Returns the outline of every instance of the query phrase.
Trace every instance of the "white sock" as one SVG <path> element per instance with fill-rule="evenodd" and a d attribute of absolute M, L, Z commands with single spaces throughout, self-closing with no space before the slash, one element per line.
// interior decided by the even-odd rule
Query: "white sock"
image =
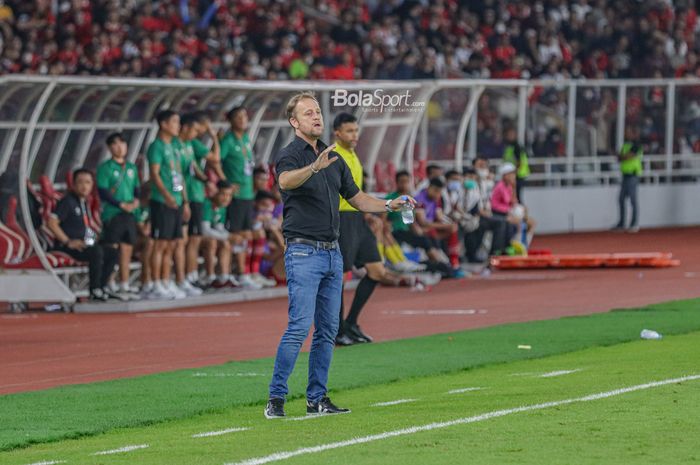
<path fill-rule="evenodd" d="M 199 276 L 197 271 L 192 271 L 187 275 L 187 279 L 192 282 L 196 282 L 198 280 Z"/>

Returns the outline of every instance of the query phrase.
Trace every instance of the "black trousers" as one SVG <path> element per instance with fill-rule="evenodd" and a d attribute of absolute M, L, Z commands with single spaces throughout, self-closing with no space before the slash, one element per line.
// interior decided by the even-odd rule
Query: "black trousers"
<path fill-rule="evenodd" d="M 91 291 L 95 289 L 102 288 L 106 286 L 110 276 L 114 270 L 115 265 L 118 261 L 118 249 L 113 247 L 106 246 L 99 244 L 94 246 L 88 247 L 81 251 L 61 246 L 58 250 L 67 254 L 76 260 L 88 263 L 89 273 L 89 286 Z"/>
<path fill-rule="evenodd" d="M 520 204 L 525 205 L 524 196 L 524 189 L 526 181 L 526 179 L 524 178 L 517 177 L 516 180 L 516 195 Z"/>
<path fill-rule="evenodd" d="M 476 261 L 476 254 L 483 241 L 483 236 L 487 231 L 491 231 L 493 236 L 490 251 L 490 256 L 503 251 L 505 247 L 506 239 L 507 222 L 503 218 L 493 217 L 480 217 L 479 222 L 479 227 L 474 231 L 464 234 L 464 242 L 467 259 L 472 262 Z"/>

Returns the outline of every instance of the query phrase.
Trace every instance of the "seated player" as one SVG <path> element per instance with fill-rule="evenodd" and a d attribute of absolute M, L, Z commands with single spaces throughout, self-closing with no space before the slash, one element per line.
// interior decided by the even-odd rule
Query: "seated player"
<path fill-rule="evenodd" d="M 285 245 L 281 227 L 281 217 L 275 215 L 277 200 L 273 194 L 265 190 L 260 190 L 256 192 L 253 226 L 254 235 L 259 234 L 265 238 L 262 242 L 263 247 L 262 250 L 253 250 L 252 257 L 259 257 L 269 262 L 274 270 L 278 261 L 283 261 L 283 257 Z M 251 261 L 251 271 L 256 275 L 261 275 L 254 278 L 260 282 L 265 283 L 266 286 L 271 287 L 270 283 L 277 283 L 277 279 L 265 278 L 261 273 L 261 261 Z"/>
<path fill-rule="evenodd" d="M 415 221 L 411 224 L 404 223 L 401 213 L 397 212 L 391 212 L 386 215 L 391 224 L 391 232 L 394 238 L 400 243 L 405 243 L 412 247 L 422 249 L 428 257 L 427 269 L 431 271 L 439 271 L 445 278 L 453 275 L 452 271 L 449 265 L 449 261 L 442 250 L 439 241 L 435 238 L 428 236 L 420 225 Z M 412 186 L 410 174 L 406 171 L 399 171 L 395 177 L 397 190 L 387 195 L 387 199 L 392 199 L 404 195 L 411 195 Z M 438 177 L 435 182 L 441 182 Z"/>
<path fill-rule="evenodd" d="M 204 287 L 225 288 L 237 288 L 241 285 L 231 273 L 231 266 L 232 244 L 235 240 L 235 235 L 229 232 L 226 228 L 227 209 L 232 199 L 234 188 L 232 184 L 226 180 L 219 180 L 217 184 L 217 193 L 211 198 L 206 198 L 203 205 L 202 226 L 202 233 L 204 237 L 205 249 L 205 265 L 207 277 L 204 282 Z M 219 274 L 214 273 L 218 262 Z"/>
<path fill-rule="evenodd" d="M 154 286 L 151 263 L 154 241 L 151 236 L 151 232 L 150 209 L 148 208 L 150 197 L 150 183 L 146 182 L 141 187 L 141 206 L 135 211 L 135 215 L 137 224 L 137 242 L 135 248 L 136 255 L 141 264 L 141 298 L 149 298 Z"/>

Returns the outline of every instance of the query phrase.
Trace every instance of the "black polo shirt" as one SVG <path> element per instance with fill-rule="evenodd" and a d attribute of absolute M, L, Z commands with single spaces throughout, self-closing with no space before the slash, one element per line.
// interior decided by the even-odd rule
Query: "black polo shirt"
<path fill-rule="evenodd" d="M 84 214 L 88 215 L 88 219 L 91 220 L 91 212 L 85 200 L 81 200 L 75 193 L 69 192 L 60 200 L 52 214 L 59 220 L 61 228 L 70 239 L 78 239 L 83 240 L 85 236 L 85 224 L 83 216 Z"/>
<path fill-rule="evenodd" d="M 298 188 L 291 190 L 280 190 L 284 206 L 283 213 L 283 234 L 286 239 L 300 238 L 318 241 L 336 241 L 339 236 L 339 207 L 340 195 L 347 199 L 354 197 L 360 191 L 353 179 L 349 168 L 343 159 L 332 151 L 331 156 L 335 156 L 339 159 L 317 174 L 314 174 Z M 275 165 L 277 177 L 284 172 L 306 167 L 315 161 L 327 145 L 321 141 L 317 141 L 318 154 L 314 151 L 313 147 L 297 135 L 294 140 L 280 151 L 275 158 Z"/>

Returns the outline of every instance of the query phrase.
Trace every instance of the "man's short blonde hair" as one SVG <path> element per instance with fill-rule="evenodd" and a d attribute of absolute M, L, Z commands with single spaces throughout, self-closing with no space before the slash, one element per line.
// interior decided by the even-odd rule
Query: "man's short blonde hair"
<path fill-rule="evenodd" d="M 297 105 L 301 100 L 306 99 L 313 99 L 318 105 L 318 101 L 313 92 L 308 91 L 304 91 L 294 95 L 290 99 L 286 107 L 286 115 L 288 120 L 292 118 Z"/>

